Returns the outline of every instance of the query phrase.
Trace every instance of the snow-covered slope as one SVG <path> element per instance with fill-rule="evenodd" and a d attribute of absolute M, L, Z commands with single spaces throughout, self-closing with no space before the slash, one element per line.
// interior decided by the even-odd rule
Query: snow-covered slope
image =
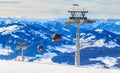
<path fill-rule="evenodd" d="M 78 67 L 66 65 L 53 64 L 49 64 L 35 63 L 22 62 L 8 61 L 0 61 L 0 73 L 97 73 L 95 72 L 100 73 L 119 73 L 120 71 L 120 70 L 114 69 L 108 69 L 110 70 L 106 69 L 101 69 L 103 68 L 99 69 L 90 67 Z"/>
<path fill-rule="evenodd" d="M 97 20 L 96 23 L 90 24 L 86 24 L 80 27 L 82 28 L 90 30 L 97 29 L 102 29 L 112 32 L 116 34 L 120 34 L 119 31 L 120 33 L 120 19 L 99 19 L 101 20 Z"/>
<path fill-rule="evenodd" d="M 51 20 L 29 19 L 21 18 L 1 18 L 0 21 L 0 59 L 5 60 L 9 59 L 12 60 L 16 60 L 21 59 L 21 50 L 16 50 L 16 46 L 20 43 L 25 42 L 28 44 L 28 48 L 24 51 L 25 59 L 25 61 L 34 62 L 48 62 L 53 63 L 68 64 L 72 65 L 74 64 L 74 60 L 75 52 L 74 54 L 75 48 L 75 39 L 76 35 L 75 34 L 76 30 L 76 26 L 75 25 L 65 26 L 62 24 L 68 19 L 59 18 L 61 19 Z M 84 66 L 91 66 L 89 65 L 95 66 L 109 68 L 120 68 L 120 43 L 120 35 L 113 32 L 119 32 L 119 24 L 120 20 L 118 19 L 108 19 L 106 20 L 97 20 L 97 22 L 92 24 L 88 24 L 82 25 L 80 31 L 81 31 L 80 36 L 80 43 L 81 49 L 80 47 L 81 55 L 81 65 Z M 57 43 L 52 41 L 52 35 L 57 32 L 61 34 L 62 38 L 61 42 Z M 44 52 L 38 52 L 37 50 L 37 46 L 42 44 Z M 112 27 L 115 26 L 115 28 Z"/>

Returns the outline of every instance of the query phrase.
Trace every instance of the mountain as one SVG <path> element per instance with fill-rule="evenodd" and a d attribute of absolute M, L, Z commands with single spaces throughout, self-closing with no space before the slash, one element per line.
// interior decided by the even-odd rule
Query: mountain
<path fill-rule="evenodd" d="M 108 31 L 112 32 L 116 34 L 120 34 L 119 31 L 120 33 L 120 25 L 119 27 L 120 23 L 120 19 L 98 19 L 100 20 L 96 20 L 96 23 L 90 24 L 86 24 L 80 27 L 82 28 L 90 30 L 93 30 L 94 28 L 97 29 L 95 28 L 100 29 L 104 29 Z"/>
<path fill-rule="evenodd" d="M 21 59 L 21 54 L 22 50 L 21 49 L 17 50 L 16 48 L 19 44 L 24 43 L 26 43 L 28 46 L 29 47 L 25 50 L 24 51 L 25 61 L 33 62 L 36 61 L 40 62 L 41 61 L 45 61 L 63 64 L 68 64 L 73 65 L 74 63 L 75 49 L 76 27 L 77 26 L 73 25 L 66 26 L 62 24 L 69 19 L 65 18 L 63 18 L 47 20 L 37 19 L 17 18 L 0 18 L 0 59 L 3 60 L 8 60 L 8 59 L 12 60 L 16 60 Z M 102 20 L 104 19 L 100 19 L 95 22 L 96 23 L 91 24 L 87 24 L 81 25 L 80 30 L 80 41 L 81 45 L 80 49 L 81 55 L 80 53 L 81 59 L 81 65 L 84 66 L 95 66 L 99 67 L 110 68 L 115 67 L 120 68 L 120 43 L 119 31 L 120 26 L 119 25 L 120 20 L 118 19 L 110 19 Z M 58 33 L 61 34 L 62 38 L 63 39 L 59 42 L 54 42 L 52 41 L 52 37 L 54 33 Z M 42 45 L 43 47 L 43 52 L 38 52 L 37 47 L 37 46 Z"/>

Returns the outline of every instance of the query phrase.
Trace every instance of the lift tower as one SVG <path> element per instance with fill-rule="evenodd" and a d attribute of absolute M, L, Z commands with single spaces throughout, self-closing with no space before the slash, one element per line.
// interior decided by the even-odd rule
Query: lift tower
<path fill-rule="evenodd" d="M 76 23 L 76 43 L 75 56 L 75 65 L 78 66 L 80 65 L 80 25 L 84 24 L 87 19 L 87 17 L 85 17 L 85 14 L 89 12 L 87 11 L 69 11 L 67 12 L 71 13 L 71 17 L 68 18 L 71 19 Z"/>
<path fill-rule="evenodd" d="M 69 25 L 75 23 L 76 23 L 76 42 L 75 55 L 75 64 L 76 66 L 80 66 L 80 25 L 82 25 L 86 23 L 92 23 L 96 21 L 87 19 L 86 15 L 85 17 L 86 13 L 88 13 L 88 11 L 84 11 L 84 9 L 81 11 L 75 11 L 74 9 L 70 11 L 67 12 L 71 14 L 71 17 L 69 17 L 70 20 L 69 21 L 64 23 L 64 25 Z"/>

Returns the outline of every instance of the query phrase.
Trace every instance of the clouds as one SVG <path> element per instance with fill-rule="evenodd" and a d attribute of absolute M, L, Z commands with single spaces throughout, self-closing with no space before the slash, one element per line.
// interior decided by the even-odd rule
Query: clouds
<path fill-rule="evenodd" d="M 106 1 L 100 0 L 83 0 L 85 1 L 84 4 L 85 4 L 84 7 L 87 8 L 88 11 L 90 11 L 90 17 L 94 17 L 105 18 L 120 18 L 120 10 L 119 9 L 120 5 L 120 1 L 118 0 L 111 0 L 107 1 L 107 0 Z"/>
<path fill-rule="evenodd" d="M 120 11 L 119 9 L 120 5 L 120 1 L 118 0 L 111 0 L 107 1 L 99 0 L 68 0 L 70 1 L 64 0 L 0 0 L 0 16 L 3 17 L 30 17 L 45 18 L 49 18 L 64 17 L 68 17 L 69 14 L 66 12 L 71 9 L 72 9 L 72 4 L 74 3 L 78 3 L 79 5 L 80 6 L 75 8 L 81 10 L 83 8 L 84 8 L 89 11 L 91 12 L 87 15 L 90 17 L 111 17 L 109 18 L 113 17 L 120 18 Z"/>
<path fill-rule="evenodd" d="M 0 4 L 18 4 L 21 3 L 17 0 L 0 0 Z"/>
<path fill-rule="evenodd" d="M 20 2 L 10 2 L 0 1 L 0 4 L 18 4 Z"/>

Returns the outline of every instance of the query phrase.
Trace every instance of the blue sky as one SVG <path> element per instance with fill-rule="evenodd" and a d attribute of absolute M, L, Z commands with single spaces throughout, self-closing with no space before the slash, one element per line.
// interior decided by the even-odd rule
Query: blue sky
<path fill-rule="evenodd" d="M 72 9 L 72 4 L 75 3 L 79 4 L 79 6 L 74 8 L 77 10 L 82 10 L 84 8 L 89 11 L 88 15 L 86 15 L 90 18 L 120 18 L 120 0 L 0 0 L 0 17 L 24 17 L 33 18 L 31 17 L 38 18 L 54 18 L 67 17 L 70 15 L 67 12 L 67 11 Z"/>

